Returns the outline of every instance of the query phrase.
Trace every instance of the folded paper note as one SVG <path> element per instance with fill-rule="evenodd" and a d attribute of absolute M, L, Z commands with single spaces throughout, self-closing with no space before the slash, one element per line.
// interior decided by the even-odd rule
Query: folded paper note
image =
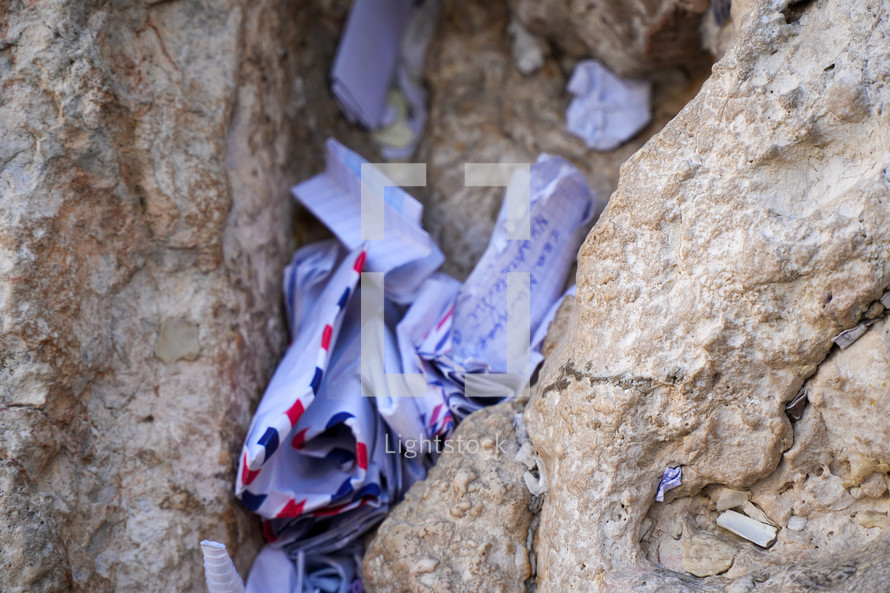
<path fill-rule="evenodd" d="M 413 0 L 355 0 L 346 23 L 334 62 L 332 73 L 332 90 L 348 119 L 353 122 L 358 121 L 371 130 L 379 128 L 385 124 L 386 99 L 396 68 L 401 40 L 408 25 L 413 5 Z"/>
<path fill-rule="evenodd" d="M 831 340 L 842 349 L 845 349 L 851 345 L 863 335 L 874 322 L 873 319 L 861 322 L 852 328 L 842 331 Z"/>
<path fill-rule="evenodd" d="M 293 564 L 292 580 L 296 583 L 324 582 L 340 588 L 353 585 L 359 537 L 379 521 L 415 480 L 423 479 L 458 420 L 478 408 L 515 396 L 528 382 L 541 357 L 538 350 L 563 295 L 565 280 L 596 207 L 583 175 L 562 158 L 544 155 L 530 167 L 527 216 L 528 237 L 518 238 L 505 201 L 488 248 L 465 283 L 435 271 L 445 258 L 421 224 L 422 206 L 379 169 L 331 139 L 325 172 L 294 187 L 294 197 L 331 230 L 336 237 L 300 248 L 284 272 L 285 305 L 292 342 L 272 378 L 252 420 L 239 461 L 235 493 L 246 507 L 261 515 L 269 547 L 249 576 L 248 591 L 259 585 L 285 557 Z M 362 190 L 375 192 L 383 207 L 382 237 L 362 239 Z"/>
<path fill-rule="evenodd" d="M 659 484 L 656 495 L 656 501 L 663 502 L 664 498 L 666 492 L 681 485 L 682 479 L 682 469 L 679 467 L 666 467 L 662 478 Z"/>
<path fill-rule="evenodd" d="M 414 152 L 428 115 L 427 96 L 423 84 L 423 67 L 425 54 L 434 33 L 440 9 L 440 0 L 355 0 L 346 23 L 332 69 L 332 90 L 349 122 L 358 122 L 374 132 L 371 137 L 380 145 L 382 154 L 388 159 L 406 159 Z"/>
<path fill-rule="evenodd" d="M 797 394 L 794 399 L 785 406 L 785 411 L 790 420 L 793 422 L 799 421 L 802 417 L 808 400 L 808 393 L 806 388 L 802 387 Z"/>

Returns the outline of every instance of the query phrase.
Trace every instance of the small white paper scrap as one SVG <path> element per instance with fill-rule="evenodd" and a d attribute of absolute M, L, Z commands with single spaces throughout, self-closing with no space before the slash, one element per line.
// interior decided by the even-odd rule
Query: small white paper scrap
<path fill-rule="evenodd" d="M 716 522 L 721 527 L 762 547 L 766 548 L 773 544 L 776 540 L 777 529 L 770 525 L 758 521 L 740 513 L 730 510 L 728 510 L 719 515 Z"/>
<path fill-rule="evenodd" d="M 832 341 L 842 349 L 845 349 L 851 345 L 865 333 L 872 323 L 871 321 L 864 321 L 853 327 L 839 333 Z"/>
<path fill-rule="evenodd" d="M 612 150 L 626 141 L 648 124 L 651 119 L 650 99 L 651 84 L 644 80 L 623 80 L 596 60 L 578 62 L 567 89 L 575 96 L 567 111 L 567 126 L 569 131 L 583 139 L 590 148 L 602 151 Z"/>

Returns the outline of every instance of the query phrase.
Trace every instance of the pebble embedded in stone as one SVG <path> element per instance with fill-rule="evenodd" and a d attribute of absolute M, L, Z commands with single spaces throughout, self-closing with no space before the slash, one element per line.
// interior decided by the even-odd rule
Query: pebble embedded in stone
<path fill-rule="evenodd" d="M 160 332 L 155 345 L 155 356 L 167 364 L 171 364 L 179 360 L 193 361 L 199 357 L 201 349 L 198 336 L 198 325 L 191 321 L 181 318 L 165 320 L 162 324 Z"/>
<path fill-rule="evenodd" d="M 682 562 L 683 569 L 691 574 L 700 577 L 712 576 L 726 571 L 732 566 L 737 550 L 736 546 L 716 536 L 704 534 L 700 534 L 685 539 L 681 542 L 683 555 Z"/>

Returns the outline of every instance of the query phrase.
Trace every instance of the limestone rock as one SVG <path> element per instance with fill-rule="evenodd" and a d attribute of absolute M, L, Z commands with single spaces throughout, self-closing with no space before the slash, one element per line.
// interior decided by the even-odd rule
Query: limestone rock
<path fill-rule="evenodd" d="M 653 565 L 640 554 L 639 533 L 665 466 L 682 465 L 683 485 L 669 493 L 666 502 L 694 495 L 710 483 L 743 489 L 774 472 L 796 435 L 782 410 L 832 350 L 832 336 L 856 324 L 890 283 L 890 186 L 886 112 L 879 107 L 890 99 L 883 73 L 889 68 L 890 7 L 878 2 L 861 0 L 788 6 L 784 1 L 757 3 L 740 35 L 693 102 L 623 166 L 619 187 L 580 252 L 576 303 L 565 339 L 546 363 L 527 412 L 528 428 L 550 482 L 536 542 L 538 591 L 723 590 L 727 580 L 686 582 Z M 804 581 L 833 582 L 837 591 L 874 590 L 887 573 L 874 562 L 888 542 L 880 539 L 847 567 L 841 554 L 807 557 L 818 577 L 804 575 L 794 559 L 772 556 L 768 575 L 751 579 L 748 591 L 774 591 L 785 581 L 789 591 L 805 590 Z M 858 503 L 830 471 L 830 451 L 825 469 L 801 477 L 810 487 L 800 491 L 827 512 L 852 511 Z M 861 120 L 833 113 L 828 90 L 839 80 L 855 80 L 865 104 Z M 761 505 L 775 521 L 787 520 Z"/>
<path fill-rule="evenodd" d="M 181 359 L 192 361 L 196 360 L 200 354 L 200 345 L 198 335 L 198 325 L 194 322 L 184 319 L 174 319 L 163 321 L 155 347 L 155 355 L 165 363 L 170 364 Z"/>
<path fill-rule="evenodd" d="M 655 69 L 689 65 L 704 60 L 699 27 L 710 3 L 705 0 L 511 0 L 511 4 L 518 17 L 531 32 L 548 38 L 565 52 L 578 57 L 593 57 L 602 61 L 612 70 L 622 76 L 639 76 Z"/>
<path fill-rule="evenodd" d="M 234 552 L 243 573 L 259 545 L 259 524 L 238 506 L 231 492 L 237 456 L 249 416 L 286 341 L 280 310 L 280 275 L 293 247 L 289 185 L 321 169 L 323 140 L 329 131 L 347 129 L 327 95 L 325 64 L 335 48 L 341 22 L 312 5 L 297 11 L 280 2 L 229 0 L 211 3 L 122 1 L 118 2 L 0 2 L 0 377 L 0 589 L 5 593 L 66 591 L 163 593 L 204 590 L 199 541 L 204 538 L 223 540 Z"/>
<path fill-rule="evenodd" d="M 533 163 L 542 151 L 559 154 L 580 168 L 603 206 L 617 184 L 619 166 L 683 107 L 698 89 L 707 74 L 707 66 L 696 69 L 663 71 L 654 75 L 653 122 L 627 143 L 609 154 L 589 151 L 581 140 L 566 131 L 566 110 L 571 98 L 566 88 L 572 67 L 563 70 L 554 58 L 549 58 L 532 75 L 524 76 L 513 61 L 509 31 L 510 14 L 504 1 L 485 2 L 445 2 L 442 8 L 441 20 L 426 59 L 430 91 L 430 117 L 416 160 L 427 163 L 427 188 L 418 188 L 417 195 L 425 203 L 424 224 L 447 256 L 443 271 L 464 279 L 468 275 L 486 247 L 504 194 L 504 188 L 464 187 L 464 163 Z"/>
<path fill-rule="evenodd" d="M 724 540 L 711 535 L 697 535 L 690 538 L 683 539 L 682 556 L 683 569 L 691 574 L 700 577 L 711 576 L 724 572 L 729 569 L 732 564 L 737 548 Z"/>
<path fill-rule="evenodd" d="M 523 593 L 531 570 L 528 548 L 532 518 L 531 505 L 533 498 L 526 488 L 523 476 L 527 469 L 519 457 L 523 443 L 514 428 L 514 416 L 522 410 L 522 404 L 513 402 L 484 409 L 469 416 L 457 429 L 450 440 L 453 451 L 444 452 L 426 479 L 413 485 L 402 502 L 393 509 L 368 546 L 363 563 L 364 586 L 370 593 L 448 591 L 455 593 L 475 593 L 479 591 L 498 593 Z"/>
<path fill-rule="evenodd" d="M 856 514 L 856 520 L 859 525 L 865 528 L 875 528 L 884 529 L 890 526 L 890 519 L 886 513 L 882 513 L 871 511 L 864 511 Z"/>
<path fill-rule="evenodd" d="M 859 486 L 877 472 L 876 479 L 883 483 L 883 475 L 890 471 L 890 400 L 890 320 L 885 318 L 873 326 L 861 337 L 845 350 L 837 350 L 820 366 L 819 371 L 808 384 L 809 401 L 819 412 L 825 424 L 833 449 L 839 452 L 836 461 L 845 462 L 844 487 Z M 873 481 L 865 487 L 879 497 L 886 488 Z"/>
<path fill-rule="evenodd" d="M 568 295 L 559 306 L 553 319 L 547 329 L 547 333 L 541 347 L 541 353 L 545 358 L 550 356 L 557 347 L 568 329 L 568 325 L 575 302 L 574 296 Z"/>

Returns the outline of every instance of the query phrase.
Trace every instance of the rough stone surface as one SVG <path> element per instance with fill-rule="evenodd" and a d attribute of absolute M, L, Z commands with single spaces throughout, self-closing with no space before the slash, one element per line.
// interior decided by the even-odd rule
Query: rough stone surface
<path fill-rule="evenodd" d="M 682 555 L 683 570 L 699 577 L 711 576 L 724 572 L 730 568 L 737 550 L 736 546 L 718 537 L 710 535 L 696 535 L 683 540 Z"/>
<path fill-rule="evenodd" d="M 464 162 L 532 163 L 543 151 L 563 156 L 584 172 L 591 188 L 597 193 L 601 208 L 617 185 L 618 167 L 652 135 L 659 130 L 694 96 L 707 74 L 707 67 L 659 72 L 654 77 L 653 122 L 618 150 L 603 154 L 588 150 L 583 141 L 566 131 L 565 111 L 572 97 L 565 89 L 574 63 L 561 64 L 551 57 L 534 73 L 525 77 L 513 62 L 509 30 L 510 14 L 505 2 L 444 2 L 439 28 L 426 58 L 431 100 L 430 117 L 416 160 L 427 163 L 427 189 L 416 193 L 425 203 L 424 224 L 448 257 L 443 270 L 462 279 L 467 276 L 486 247 L 503 197 L 504 188 L 464 187 Z"/>
<path fill-rule="evenodd" d="M 710 484 L 743 489 L 771 475 L 816 425 L 793 430 L 782 409 L 831 351 L 831 337 L 859 322 L 890 282 L 890 184 L 886 102 L 890 99 L 886 81 L 890 66 L 890 15 L 885 3 L 864 0 L 840 3 L 765 2 L 754 6 L 742 31 L 699 94 L 678 116 L 623 166 L 618 189 L 580 252 L 576 303 L 566 338 L 547 362 L 527 413 L 529 430 L 550 481 L 536 541 L 538 592 L 724 590 L 730 585 L 744 591 L 800 591 L 823 585 L 839 591 L 882 590 L 888 574 L 878 561 L 889 545 L 885 538 L 858 539 L 863 550 L 829 554 L 812 549 L 802 562 L 769 550 L 758 553 L 761 570 L 700 580 L 665 570 L 641 552 L 640 535 L 646 514 L 685 499 L 690 531 L 716 529 L 703 510 L 711 500 L 700 491 Z M 854 508 L 855 499 L 829 467 L 806 473 L 799 492 L 820 509 L 836 512 Z M 667 505 L 652 502 L 665 465 L 683 466 L 683 485 L 667 494 Z M 852 114 L 840 110 L 833 96 L 856 96 Z M 754 489 L 754 502 L 771 513 Z"/>
<path fill-rule="evenodd" d="M 522 411 L 523 405 L 515 402 L 497 405 L 472 414 L 460 425 L 450 440 L 454 451 L 443 453 L 426 480 L 414 484 L 403 501 L 388 516 L 369 545 L 364 560 L 365 587 L 370 593 L 448 591 L 454 593 L 523 593 L 531 568 L 528 548 L 533 500 L 522 477 L 528 468 L 523 459 L 523 440 L 514 427 L 514 416 Z"/>
<path fill-rule="evenodd" d="M 511 0 L 511 5 L 519 18 L 530 31 L 547 38 L 565 52 L 578 57 L 593 57 L 601 60 L 616 73 L 623 76 L 639 76 L 656 69 L 687 65 L 704 60 L 700 31 L 701 21 L 709 6 L 708 0 Z"/>
<path fill-rule="evenodd" d="M 198 334 L 198 324 L 192 321 L 184 319 L 167 319 L 161 325 L 154 352 L 156 356 L 164 362 L 170 364 L 182 359 L 190 361 L 196 360 L 200 354 L 200 346 Z"/>
<path fill-rule="evenodd" d="M 870 496 L 881 496 L 886 489 L 882 475 L 890 471 L 890 361 L 890 322 L 885 317 L 845 350 L 837 350 L 821 365 L 817 374 L 808 384 L 809 401 L 822 417 L 832 449 L 838 452 L 834 462 L 844 465 L 841 471 L 845 487 L 859 486 Z"/>
<path fill-rule="evenodd" d="M 343 9 L 328 1 L 330 14 L 312 5 L 296 10 L 290 2 L 231 0 L 212 4 L 183 2 L 0 2 L 0 418 L 0 592 L 168 592 L 203 590 L 203 573 L 198 543 L 205 536 L 226 542 L 243 573 L 258 546 L 259 525 L 239 508 L 231 493 L 237 454 L 250 414 L 286 340 L 280 314 L 280 274 L 293 246 L 289 185 L 321 169 L 324 135 L 347 131 L 326 91 L 326 69 L 342 23 Z"/>

